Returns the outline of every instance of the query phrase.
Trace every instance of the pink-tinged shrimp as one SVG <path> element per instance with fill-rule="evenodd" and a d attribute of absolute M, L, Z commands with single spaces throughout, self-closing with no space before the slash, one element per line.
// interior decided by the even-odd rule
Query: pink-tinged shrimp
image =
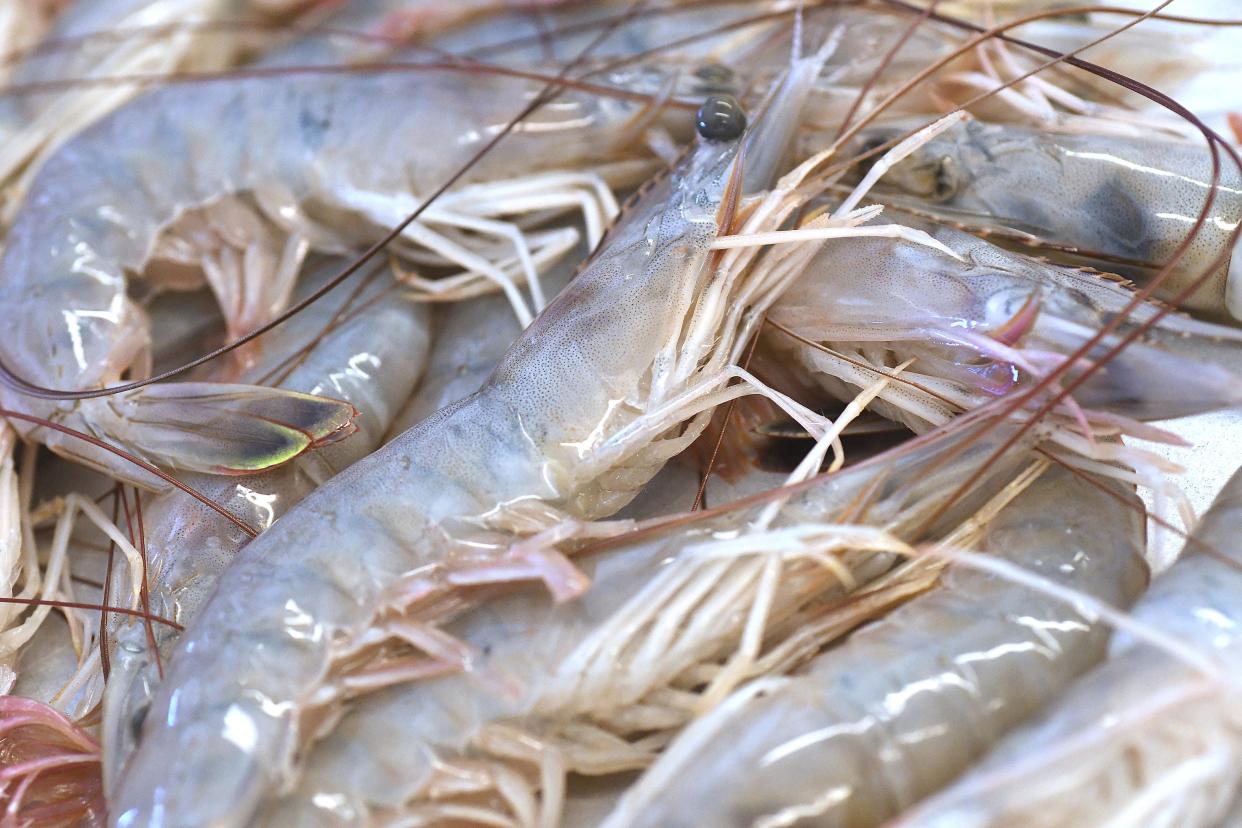
<path fill-rule="evenodd" d="M 101 826 L 104 820 L 105 804 L 98 771 L 99 747 L 95 740 L 83 729 L 55 710 L 39 702 L 14 696 L 0 696 L 0 806 L 3 824 L 15 826 Z"/>
<path fill-rule="evenodd" d="M 1242 590 L 1239 539 L 1242 528 L 1242 473 L 1234 473 L 1196 529 L 1178 561 L 1158 579 L 1129 615 L 1168 638 L 1165 648 L 1120 635 L 1107 662 L 1075 683 L 1051 710 L 1004 741 L 958 782 L 904 817 L 901 825 L 969 828 L 976 826 L 1141 826 L 1145 828 L 1232 825 L 1220 822 L 1242 782 L 1242 740 L 1237 716 L 1242 658 L 1242 640 L 1238 636 Z"/>
<path fill-rule="evenodd" d="M 1186 237 L 1210 193 L 1215 196 L 1206 221 L 1173 274 L 1160 285 L 1160 296 L 1175 297 L 1221 255 L 1230 253 L 1230 238 L 1242 217 L 1242 174 L 1224 157 L 1218 187 L 1211 189 L 1211 156 L 1204 145 L 1145 136 L 1141 137 L 1046 133 L 1025 127 L 972 120 L 926 144 L 884 175 L 889 192 L 912 199 L 892 202 L 921 208 L 972 227 L 1009 231 L 1021 239 L 1049 242 L 1139 280 L 1163 266 Z M 1191 295 L 1185 306 L 1221 318 L 1242 319 L 1242 293 L 1238 293 L 1242 259 L 1237 256 Z M 905 131 L 894 127 L 877 127 L 864 133 L 862 141 L 879 143 Z"/>
<path fill-rule="evenodd" d="M 951 569 L 939 585 L 788 676 L 746 686 L 684 731 L 622 800 L 603 826 L 766 826 L 811 824 L 839 828 L 877 825 L 953 778 L 1000 735 L 1047 702 L 1104 655 L 1109 630 L 1058 601 L 992 575 Z M 1137 499 L 1110 482 L 1105 492 L 1056 468 L 1019 493 L 986 527 L 983 546 L 991 554 L 1112 603 L 1128 604 L 1146 584 L 1144 523 Z"/>
<path fill-rule="evenodd" d="M 419 425 L 326 483 L 240 553 L 178 646 L 114 801 L 118 825 L 225 825 L 246 823 L 263 797 L 290 783 L 299 749 L 325 723 L 322 716 L 344 697 L 425 675 L 427 660 L 411 656 L 388 663 L 394 650 L 427 647 L 446 660 L 416 613 L 419 600 L 441 585 L 542 577 L 562 597 L 582 591 L 581 576 L 547 553 L 544 536 L 508 555 L 513 540 L 547 530 L 554 538 L 572 536 L 580 520 L 604 516 L 623 506 L 666 460 L 698 436 L 757 312 L 773 300 L 771 283 L 750 281 L 740 258 L 712 254 L 712 244 L 742 193 L 767 187 L 789 145 L 804 101 L 823 64 L 824 54 L 797 61 L 746 133 L 736 104 L 710 98 L 702 114 L 707 134 L 672 172 L 644 193 L 579 276 L 522 335 L 481 390 Z M 777 190 L 779 223 L 794 209 Z"/>
<path fill-rule="evenodd" d="M 902 375 L 906 381 L 883 389 L 872 408 L 919 431 L 943 422 L 955 412 L 1022 388 L 1056 370 L 1071 379 L 1083 366 L 1065 366 L 1065 359 L 1124 311 L 1134 295 L 1128 287 L 1102 274 L 1048 264 L 952 229 L 915 222 L 955 255 L 899 239 L 846 239 L 815 256 L 768 316 L 780 329 L 767 334 L 764 345 L 786 362 L 792 354 L 806 376 L 847 399 L 874 381 L 877 371 L 914 359 Z M 1147 420 L 1167 419 L 1242 405 L 1242 375 L 1237 360 L 1242 332 L 1170 313 L 1094 374 L 1073 396 L 1085 409 Z M 1154 304 L 1138 306 L 1083 362 L 1103 353 L 1160 310 Z"/>
<path fill-rule="evenodd" d="M 250 524 L 263 531 L 325 479 L 369 453 L 378 444 L 402 400 L 409 395 L 420 375 L 430 340 L 429 311 L 385 275 L 378 276 L 356 295 L 346 290 L 335 291 L 276 331 L 276 341 L 264 342 L 265 359 L 244 378 L 256 380 L 279 371 L 285 354 L 313 344 L 280 381 L 281 387 L 311 393 L 327 393 L 351 403 L 359 412 L 359 433 L 349 440 L 308 454 L 285 466 L 257 475 L 225 478 L 190 474 L 185 481 Z M 187 494 L 177 491 L 161 495 L 146 506 L 144 514 L 145 582 L 152 613 L 184 625 L 197 614 L 225 567 L 249 537 Z M 170 653 L 178 635 L 173 627 L 159 624 L 150 631 L 159 653 L 152 653 L 142 619 L 113 616 L 109 663 L 111 668 L 105 688 L 103 730 L 105 776 L 110 780 L 128 756 L 159 679 L 158 659 Z M 128 568 L 119 564 L 113 569 L 112 602 L 122 602 L 130 591 Z M 341 260 L 320 261 L 305 290 L 315 288 L 340 269 Z"/>

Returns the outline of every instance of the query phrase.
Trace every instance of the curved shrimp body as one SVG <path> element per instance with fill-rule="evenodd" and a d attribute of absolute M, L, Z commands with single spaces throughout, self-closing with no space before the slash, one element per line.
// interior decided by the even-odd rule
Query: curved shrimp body
<path fill-rule="evenodd" d="M 765 530 L 756 530 L 750 544 L 754 555 L 729 560 L 707 555 L 715 539 L 735 539 L 766 510 L 761 502 L 585 558 L 594 586 L 578 600 L 557 605 L 524 591 L 487 602 L 448 626 L 448 631 L 471 648 L 466 672 L 387 689 L 352 701 L 329 735 L 313 747 L 296 790 L 265 807 L 260 825 L 364 824 L 370 821 L 465 816 L 453 808 L 468 801 L 480 802 L 489 785 L 505 797 L 532 765 L 540 770 L 539 783 L 520 783 L 542 789 L 538 825 L 556 824 L 559 777 L 567 772 L 598 776 L 644 766 L 654 758 L 654 750 L 711 702 L 692 689 L 728 661 L 744 634 L 765 566 Z M 881 458 L 814 481 L 794 493 L 769 528 L 775 533 L 812 524 L 832 524 L 851 514 L 866 514 L 866 523 L 909 539 L 954 489 L 953 483 L 999 446 L 1004 430 L 977 441 L 977 428 L 951 428 Z M 830 604 L 847 590 L 823 565 L 792 559 L 783 564 L 767 619 L 769 647 L 801 628 L 794 616 L 810 604 Z M 955 505 L 941 525 L 958 523 L 1027 463 L 1030 441 L 1010 449 L 974 492 Z M 835 553 L 859 584 L 871 581 L 893 565 L 894 554 L 845 545 Z M 495 807 L 494 819 L 513 818 L 520 824 L 535 823 L 516 797 Z M 451 779 L 473 779 L 477 787 L 454 788 Z"/>
<path fill-rule="evenodd" d="M 1161 826 L 1213 826 L 1221 823 L 1242 778 L 1242 731 L 1237 717 L 1238 677 L 1242 668 L 1242 640 L 1238 635 L 1242 576 L 1238 568 L 1242 505 L 1242 474 L 1235 473 L 1204 517 L 1177 562 L 1159 578 L 1130 614 L 1134 621 L 1159 631 L 1186 648 L 1181 655 L 1129 636 L 1119 637 L 1110 660 L 1075 683 L 1053 708 L 1030 725 L 1010 736 L 958 782 L 907 816 L 906 824 L 924 826 L 1024 825 L 1033 827 L 1110 825 Z M 1187 663 L 1186 651 L 1205 657 L 1201 664 Z"/>
<path fill-rule="evenodd" d="M 1242 177 L 1223 153 L 1218 188 L 1211 190 L 1211 158 L 1204 145 L 1130 137 L 1042 133 L 1029 128 L 970 120 L 929 142 L 886 174 L 882 182 L 939 215 L 985 229 L 1000 229 L 1071 248 L 1077 255 L 1102 261 L 1104 267 L 1138 279 L 1150 277 L 1174 255 L 1211 193 L 1215 194 L 1204 225 L 1173 273 L 1161 285 L 1160 296 L 1173 298 L 1205 272 L 1216 259 L 1230 252 L 1229 239 L 1242 216 Z M 1242 296 L 1232 276 L 1242 264 L 1222 267 L 1184 303 L 1184 307 L 1224 318 L 1242 319 Z M 862 135 L 864 143 L 878 143 L 905 131 L 881 126 Z"/>
<path fill-rule="evenodd" d="M 416 304 L 388 277 L 376 278 L 358 294 L 338 290 L 297 317 L 264 342 L 267 364 L 255 364 L 247 378 L 257 380 L 280 370 L 276 357 L 314 345 L 281 381 L 281 386 L 308 393 L 327 393 L 351 403 L 359 410 L 359 433 L 348 441 L 321 449 L 264 474 L 228 478 L 189 474 L 184 481 L 261 532 L 332 474 L 358 460 L 376 446 L 400 404 L 418 380 L 429 346 L 429 314 L 425 305 Z M 145 511 L 146 581 L 151 612 L 184 625 L 191 620 L 210 594 L 221 573 L 249 537 L 190 496 L 178 491 L 165 494 L 150 502 Z M 142 721 L 159 680 L 158 656 L 167 656 L 178 637 L 171 627 L 159 625 L 150 628 L 160 654 L 152 654 L 143 622 L 130 617 L 114 619 L 109 675 L 104 698 L 104 774 L 112 780 L 134 746 L 134 723 Z M 129 593 L 131 573 L 118 566 L 113 582 L 114 600 Z M 308 281 L 307 290 L 331 276 L 342 263 L 331 258 Z M 384 330 L 383 338 L 373 337 L 376 330 Z"/>
<path fill-rule="evenodd" d="M 288 233 L 280 271 L 290 271 L 309 246 L 344 250 L 350 242 L 372 240 L 414 208 L 417 193 L 427 193 L 457 169 L 542 86 L 535 81 L 498 74 L 480 76 L 461 70 L 431 69 L 416 74 L 232 80 L 209 83 L 192 96 L 171 88 L 153 91 L 75 137 L 45 164 L 9 235 L 0 268 L 0 298 L 17 323 L 0 350 L 5 365 L 27 380 L 46 387 L 90 390 L 115 382 L 126 369 L 140 370 L 148 338 L 147 321 L 126 293 L 126 272 L 142 272 L 161 234 L 182 215 L 241 193 Z M 60 403 L 35 400 L 6 389 L 2 398 L 11 407 L 57 420 L 137 451 L 155 461 L 196 470 L 253 469 L 280 461 L 339 430 L 349 414 L 339 403 L 319 404 L 295 395 L 293 411 L 263 409 L 258 419 L 245 409 L 254 396 L 243 391 L 214 409 L 230 430 L 246 435 L 230 446 L 201 421 L 200 388 L 184 396 L 178 384 L 164 384 L 113 397 Z M 473 182 L 617 159 L 614 138 L 636 104 L 568 91 L 557 103 L 538 112 L 472 171 Z M 31 433 L 55 448 L 129 477 L 133 472 L 106 454 L 37 430 Z M 236 124 L 226 135 L 199 135 L 204 124 Z M 245 319 L 261 323 L 271 307 L 246 310 Z M 422 223 L 410 231 L 425 242 L 433 234 Z M 275 431 L 264 424 L 293 420 L 291 428 Z M 447 220 L 470 224 L 470 218 L 454 214 Z M 392 106 L 397 99 L 417 102 L 409 106 Z"/>
<path fill-rule="evenodd" d="M 298 745 L 312 736 L 326 707 L 347 693 L 373 689 L 420 674 L 423 665 L 377 665 L 391 648 L 411 643 L 402 613 L 437 583 L 480 569 L 492 579 L 542 577 L 563 596 L 581 590 L 577 578 L 547 564 L 546 557 L 503 554 L 515 537 L 605 514 L 624 505 L 668 457 L 697 437 L 705 418 L 693 409 L 667 408 L 699 383 L 701 366 L 715 376 L 732 357 L 739 324 L 726 312 L 738 281 L 708 266 L 720 208 L 736 172 L 740 140 L 701 141 L 670 176 L 647 192 L 583 271 L 522 335 L 481 390 L 426 421 L 330 480 L 238 555 L 203 611 L 183 636 L 115 801 L 118 824 L 224 825 L 245 823 L 265 793 L 288 782 Z M 747 177 L 765 187 L 791 137 L 801 104 L 823 61 L 819 58 L 802 61 L 747 135 Z M 694 351 L 691 371 L 676 357 L 688 344 Z"/>
<path fill-rule="evenodd" d="M 951 569 L 938 587 L 816 658 L 789 678 L 741 690 L 686 730 L 623 798 L 604 826 L 763 825 L 810 824 L 826 826 L 876 825 L 947 782 L 1002 733 L 1058 694 L 1072 679 L 1104 655 L 1108 631 L 1063 604 L 993 576 Z M 1049 471 L 1013 500 L 988 527 L 985 543 L 990 553 L 1115 604 L 1131 602 L 1145 585 L 1144 528 L 1137 500 L 1122 493 L 1122 503 L 1062 471 Z"/>
<path fill-rule="evenodd" d="M 920 430 L 944 421 L 956 409 L 967 408 L 1019 388 L 1064 365 L 1067 358 L 1125 310 L 1134 296 L 1129 288 L 1095 272 L 1056 266 L 1005 250 L 960 231 L 916 223 L 960 258 L 901 239 L 847 239 L 817 255 L 768 316 L 785 330 L 768 333 L 764 347 L 795 355 L 811 375 L 835 393 L 849 397 L 875 380 L 875 372 L 858 366 L 859 361 L 885 368 L 915 358 L 903 376 L 937 396 L 894 383 L 876 400 L 885 414 Z M 1242 376 L 1237 369 L 1237 352 L 1242 336 L 1234 329 L 1170 313 L 1106 364 L 1073 393 L 1083 407 L 1147 420 L 1166 419 L 1242 404 Z M 1159 310 L 1155 305 L 1144 304 L 1128 312 L 1119 326 L 1085 357 L 1095 361 Z M 1081 369 L 1071 365 L 1070 379 Z"/>

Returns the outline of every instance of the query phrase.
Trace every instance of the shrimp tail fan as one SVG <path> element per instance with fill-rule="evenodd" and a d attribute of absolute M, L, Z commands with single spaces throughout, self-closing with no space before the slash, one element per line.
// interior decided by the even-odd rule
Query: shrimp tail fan
<path fill-rule="evenodd" d="M 157 384 L 109 397 L 90 400 L 90 404 L 108 409 L 89 418 L 102 439 L 120 446 L 160 467 L 219 474 L 247 474 L 278 466 L 314 448 L 346 438 L 356 430 L 354 421 L 359 413 L 348 402 L 282 389 L 248 385 L 188 382 Z M 67 443 L 58 448 L 73 450 Z"/>

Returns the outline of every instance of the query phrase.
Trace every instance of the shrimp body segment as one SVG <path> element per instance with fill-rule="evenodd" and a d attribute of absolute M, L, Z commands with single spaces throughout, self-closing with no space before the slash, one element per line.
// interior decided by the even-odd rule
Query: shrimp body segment
<path fill-rule="evenodd" d="M 877 825 L 952 779 L 1002 733 L 1054 697 L 1078 675 L 1104 656 L 1109 631 L 1059 602 L 993 576 L 950 568 L 940 585 L 854 635 L 843 646 L 824 652 L 791 676 L 743 689 L 683 732 L 624 798 L 603 826 L 782 825 L 800 823 L 840 827 Z M 985 546 L 990 553 L 1089 594 L 1123 605 L 1135 599 L 1146 583 L 1143 524 L 1133 496 L 1114 486 L 1123 503 L 1059 469 L 1046 473 L 1005 507 L 986 529 Z"/>
<path fill-rule="evenodd" d="M 357 407 L 359 432 L 349 440 L 317 450 L 279 468 L 259 474 L 234 477 L 188 475 L 185 481 L 253 526 L 263 531 L 332 474 L 356 461 L 377 446 L 399 406 L 419 378 L 429 344 L 429 310 L 400 289 L 391 277 L 379 276 L 357 294 L 337 290 L 274 332 L 273 341 L 264 341 L 266 358 L 251 368 L 247 378 L 256 380 L 279 368 L 284 355 L 314 342 L 304 359 L 282 378 L 280 386 L 309 393 L 328 393 Z M 228 564 L 249 537 L 189 495 L 176 491 L 160 495 L 145 507 L 146 579 L 151 611 L 185 626 L 198 612 Z M 144 623 L 135 617 L 113 617 L 109 676 L 104 695 L 103 752 L 105 778 L 111 783 L 130 752 L 160 676 L 156 654 L 151 652 Z M 157 624 L 151 629 L 160 657 L 168 657 L 178 636 L 173 628 Z M 306 281 L 305 289 L 316 287 L 340 268 L 341 260 L 327 258 Z M 124 566 L 115 569 L 112 596 L 126 596 L 130 574 Z"/>

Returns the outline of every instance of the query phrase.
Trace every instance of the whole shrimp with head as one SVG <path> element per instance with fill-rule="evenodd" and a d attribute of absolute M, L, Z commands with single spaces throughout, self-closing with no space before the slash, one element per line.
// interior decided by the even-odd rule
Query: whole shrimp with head
<path fill-rule="evenodd" d="M 241 552 L 176 650 L 115 799 L 113 815 L 118 825 L 238 825 L 247 823 L 261 799 L 292 784 L 299 752 L 331 718 L 333 706 L 346 697 L 461 666 L 454 651 L 444 652 L 428 621 L 452 609 L 455 586 L 510 580 L 543 580 L 561 598 L 583 590 L 581 575 L 547 546 L 582 529 L 580 521 L 605 515 L 623 506 L 667 459 L 696 438 L 732 372 L 742 336 L 771 297 L 767 287 L 710 250 L 737 194 L 767 186 L 796 128 L 800 108 L 827 55 L 797 60 L 746 133 L 736 103 L 709 99 L 700 115 L 706 135 L 672 172 L 642 195 L 578 277 L 519 339 L 484 386 L 332 479 Z"/>
<path fill-rule="evenodd" d="M 148 322 L 128 294 L 128 275 L 145 271 L 154 288 L 185 286 L 185 264 L 200 269 L 219 297 L 232 335 L 251 331 L 284 306 L 303 257 L 312 248 L 343 252 L 378 239 L 469 160 L 544 84 L 526 77 L 454 66 L 406 72 L 214 80 L 187 96 L 182 88 L 155 89 L 67 142 L 43 167 L 7 238 L 0 269 L 0 298 L 15 324 L 0 350 L 9 381 L 1 397 L 7 407 L 77 428 L 163 465 L 203 471 L 253 471 L 279 462 L 347 430 L 350 407 L 284 391 L 163 383 L 108 396 L 97 393 L 126 375 L 143 376 L 148 359 Z M 632 130 L 650 125 L 650 96 L 632 87 L 611 97 L 599 88 L 568 90 L 473 167 L 462 188 L 436 201 L 403 234 L 404 243 L 462 268 L 469 281 L 500 283 L 526 320 L 531 314 L 516 284 L 526 278 L 536 307 L 542 303 L 535 266 L 573 245 L 564 228 L 528 232 L 494 216 L 582 209 L 596 228 L 607 214 L 600 168 L 615 164 L 633 173 Z M 123 477 L 133 477 L 133 468 L 102 451 L 25 424 L 22 434 Z M 672 78 L 655 66 L 632 81 L 654 93 Z M 446 285 L 427 279 L 419 284 L 442 297 Z M 78 400 L 46 390 L 96 393 Z M 222 139 L 214 126 L 234 124 Z M 494 252 L 499 237 L 508 251 Z"/>

